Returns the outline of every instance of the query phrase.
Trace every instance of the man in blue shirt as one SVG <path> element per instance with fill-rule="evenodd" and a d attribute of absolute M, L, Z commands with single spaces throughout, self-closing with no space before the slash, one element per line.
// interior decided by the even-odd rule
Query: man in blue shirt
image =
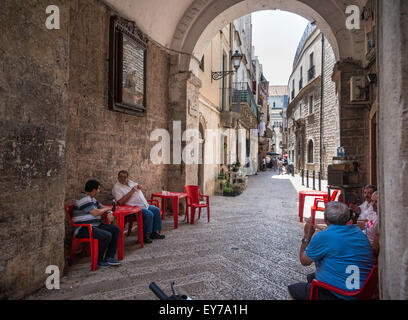
<path fill-rule="evenodd" d="M 304 230 L 304 236 L 300 250 L 300 261 L 303 266 L 307 266 L 315 262 L 316 268 L 316 273 L 308 276 L 308 283 L 298 283 L 288 286 L 289 293 L 294 300 L 305 300 L 309 299 L 311 284 L 314 277 L 318 280 L 344 290 L 354 291 L 361 288 L 376 262 L 368 239 L 360 229 L 354 225 L 346 225 L 350 218 L 350 212 L 348 207 L 344 203 L 338 202 L 330 202 L 326 204 L 324 215 L 325 223 L 329 226 L 324 230 L 319 232 L 312 238 L 315 230 L 310 219 L 306 224 Z M 319 299 L 350 299 L 350 297 L 343 296 L 325 289 L 319 288 Z"/>

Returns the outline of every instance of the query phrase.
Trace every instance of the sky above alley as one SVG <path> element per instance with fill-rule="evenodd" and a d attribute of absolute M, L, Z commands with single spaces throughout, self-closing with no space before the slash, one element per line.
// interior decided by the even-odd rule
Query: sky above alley
<path fill-rule="evenodd" d="M 252 27 L 253 45 L 255 48 L 255 56 L 258 56 L 259 60 L 263 67 L 264 75 L 271 85 L 287 85 L 288 80 L 292 71 L 293 61 L 298 44 L 309 21 L 302 17 L 295 14 L 279 10 L 270 10 L 266 11 L 252 12 Z"/>

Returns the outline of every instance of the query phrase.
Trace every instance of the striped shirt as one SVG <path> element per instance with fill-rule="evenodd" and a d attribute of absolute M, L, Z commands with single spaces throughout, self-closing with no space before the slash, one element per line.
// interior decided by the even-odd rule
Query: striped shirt
<path fill-rule="evenodd" d="M 99 226 L 101 222 L 100 216 L 96 217 L 91 214 L 90 212 L 95 209 L 99 209 L 103 206 L 94 198 L 92 198 L 85 193 L 81 193 L 77 200 L 75 201 L 72 219 L 74 223 L 79 224 L 90 224 L 94 227 Z M 75 234 L 76 235 L 81 227 L 75 227 Z"/>

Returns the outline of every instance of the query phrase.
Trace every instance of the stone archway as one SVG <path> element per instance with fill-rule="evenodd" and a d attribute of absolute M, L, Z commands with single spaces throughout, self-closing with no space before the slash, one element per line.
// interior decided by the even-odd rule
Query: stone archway
<path fill-rule="evenodd" d="M 181 117 L 184 127 L 198 126 L 198 120 L 194 113 L 198 106 L 197 100 L 199 84 L 196 77 L 199 60 L 191 57 L 200 58 L 204 48 L 216 31 L 234 19 L 254 11 L 272 9 L 279 9 L 292 12 L 316 22 L 317 27 L 322 30 L 333 49 L 337 62 L 334 68 L 332 78 L 339 94 L 340 116 L 340 145 L 355 151 L 361 146 L 367 145 L 369 140 L 366 132 L 360 137 L 352 137 L 347 134 L 349 118 L 364 122 L 368 110 L 361 109 L 356 112 L 350 100 L 350 78 L 355 75 L 362 74 L 367 64 L 364 47 L 364 32 L 347 30 L 345 26 L 346 17 L 345 10 L 348 5 L 357 5 L 361 11 L 367 0 L 342 1 L 338 0 L 317 1 L 313 0 L 227 0 L 223 1 L 207 0 L 194 0 L 177 25 L 171 48 L 183 53 L 172 57 L 169 83 L 170 101 L 175 116 Z M 378 27 L 377 64 L 376 72 L 380 71 L 377 100 L 377 148 L 379 155 L 377 162 L 377 173 L 380 196 L 379 213 L 382 238 L 380 240 L 382 250 L 379 258 L 381 297 L 408 299 L 408 250 L 405 245 L 408 241 L 408 233 L 401 227 L 408 223 L 408 205 L 405 194 L 408 190 L 406 179 L 400 179 L 408 174 L 408 154 L 406 153 L 407 121 L 401 123 L 402 115 L 408 115 L 403 82 L 407 80 L 407 61 L 402 58 L 406 51 L 406 32 L 408 25 L 407 17 L 408 5 L 406 1 L 396 0 L 391 3 L 381 0 L 377 0 L 377 23 Z M 401 166 L 397 168 L 386 161 L 386 154 L 396 155 Z M 179 170 L 181 179 L 189 180 L 187 170 Z M 389 131 L 381 124 L 390 124 L 393 131 Z M 391 138 L 397 139 L 389 143 Z"/>

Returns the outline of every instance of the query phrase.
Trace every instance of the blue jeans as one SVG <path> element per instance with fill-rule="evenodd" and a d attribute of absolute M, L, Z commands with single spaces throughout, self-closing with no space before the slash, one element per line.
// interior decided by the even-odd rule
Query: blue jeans
<path fill-rule="evenodd" d="M 143 225 L 143 230 L 144 234 L 151 234 L 152 232 L 156 232 L 161 230 L 162 228 L 162 222 L 161 220 L 160 209 L 155 206 L 149 205 L 149 209 L 142 209 Z"/>
<path fill-rule="evenodd" d="M 92 232 L 94 238 L 99 240 L 98 257 L 98 262 L 104 261 L 106 257 L 107 258 L 114 258 L 117 248 L 117 243 L 120 231 L 120 229 L 118 226 L 105 224 L 100 224 L 102 225 L 96 227 L 92 227 Z M 89 237 L 89 229 L 86 227 L 81 227 L 78 232 L 76 238 L 80 239 Z M 106 250 L 106 256 L 104 255 Z"/>

